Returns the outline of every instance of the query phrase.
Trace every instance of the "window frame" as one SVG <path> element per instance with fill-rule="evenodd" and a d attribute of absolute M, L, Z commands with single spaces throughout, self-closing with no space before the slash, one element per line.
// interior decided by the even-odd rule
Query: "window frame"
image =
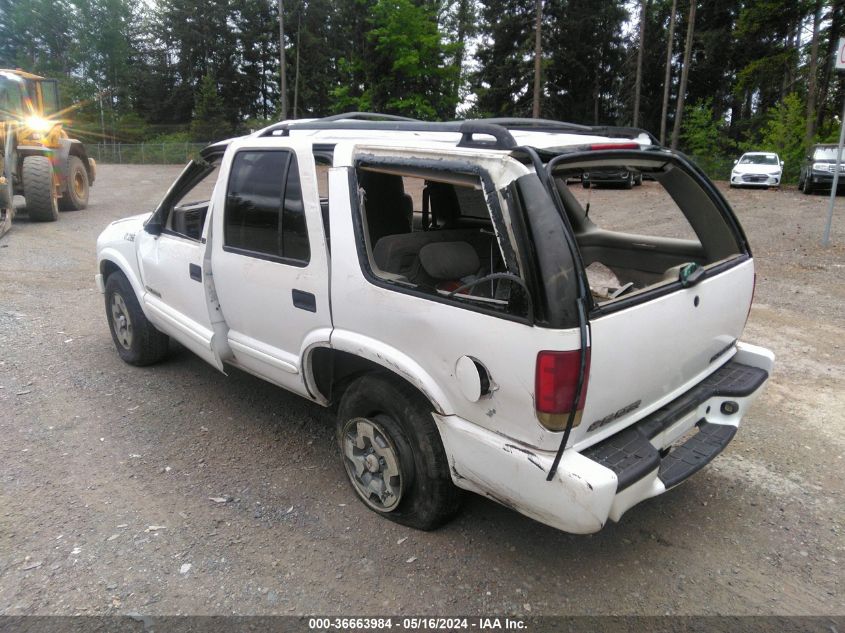
<path fill-rule="evenodd" d="M 311 238 L 308 228 L 307 215 L 304 210 L 305 201 L 304 196 L 300 195 L 303 206 L 303 220 L 305 224 L 305 235 L 308 242 L 308 259 L 305 260 L 278 255 L 227 244 L 227 229 L 228 201 L 233 177 L 235 173 L 235 162 L 239 155 L 249 153 L 264 153 L 269 152 L 284 153 L 286 157 L 282 177 L 276 237 L 277 244 L 281 245 L 283 241 L 283 222 L 284 202 L 291 170 L 295 168 L 297 177 L 300 183 L 300 193 L 302 180 L 296 153 L 292 148 L 283 147 L 263 148 L 247 148 L 238 149 L 232 156 L 227 178 L 225 193 L 223 200 L 222 219 L 223 233 L 221 246 L 223 251 L 272 262 L 301 268 L 305 268 L 311 263 Z"/>
<path fill-rule="evenodd" d="M 427 170 L 432 174 L 442 173 L 447 181 L 446 175 L 457 171 L 478 178 L 486 199 L 497 242 L 502 253 L 502 258 L 508 271 L 522 279 L 531 291 L 530 302 L 536 307 L 538 300 L 526 275 L 527 263 L 523 254 L 527 252 L 520 224 L 511 217 L 511 231 L 507 229 L 497 190 L 491 176 L 484 168 L 469 161 L 451 160 L 440 161 L 381 156 L 363 153 L 356 156 L 349 171 L 349 184 L 355 245 L 362 274 L 369 284 L 394 292 L 530 326 L 535 325 L 536 317 L 532 320 L 527 316 L 489 308 L 483 304 L 449 297 L 420 290 L 415 286 L 385 279 L 375 274 L 371 262 L 372 252 L 368 250 L 363 210 L 359 204 L 357 170 L 363 167 L 382 168 L 398 168 Z M 508 186 L 500 190 L 503 197 L 507 196 Z"/>

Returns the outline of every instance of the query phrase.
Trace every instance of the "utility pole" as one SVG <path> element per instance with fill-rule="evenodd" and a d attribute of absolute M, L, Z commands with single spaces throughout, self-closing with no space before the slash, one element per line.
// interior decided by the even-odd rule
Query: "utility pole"
<path fill-rule="evenodd" d="M 279 40 L 280 52 L 279 50 L 280 64 L 281 94 L 281 120 L 287 119 L 287 97 L 286 92 L 287 88 L 286 81 L 286 69 L 284 35 L 284 23 L 283 0 L 278 0 L 279 26 Z"/>
<path fill-rule="evenodd" d="M 673 0 L 670 19 L 669 35 L 668 35 L 663 97 L 659 140 L 661 145 L 665 144 L 668 108 L 671 80 L 671 63 L 673 51 L 674 33 L 676 16 L 677 0 Z"/>
<path fill-rule="evenodd" d="M 678 144 L 683 114 L 685 96 L 691 52 L 694 29 L 696 6 L 697 0 L 691 0 L 690 5 L 689 16 L 686 37 L 683 64 L 676 109 L 676 114 L 673 129 L 671 149 L 676 150 Z"/>
<path fill-rule="evenodd" d="M 533 105 L 532 114 L 533 118 L 540 118 L 541 81 L 541 63 L 542 49 L 541 38 L 542 16 L 543 4 L 542 0 L 536 0 L 535 4 L 536 8 L 535 29 L 535 47 Z"/>

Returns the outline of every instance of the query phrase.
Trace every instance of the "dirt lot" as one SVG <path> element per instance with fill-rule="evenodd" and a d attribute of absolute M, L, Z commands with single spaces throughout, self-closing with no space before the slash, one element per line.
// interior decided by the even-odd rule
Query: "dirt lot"
<path fill-rule="evenodd" d="M 752 243 L 758 267 L 757 291 L 744 340 L 771 347 L 778 356 L 776 373 L 725 454 L 682 487 L 639 506 L 595 536 L 572 536 L 554 530 L 473 495 L 456 521 L 433 533 L 420 533 L 386 522 L 364 508 L 346 483 L 333 441 L 333 419 L 327 411 L 233 369 L 227 378 L 183 350 L 155 368 L 135 369 L 118 360 L 106 325 L 102 301 L 93 284 L 95 238 L 108 221 L 151 209 L 179 168 L 103 166 L 87 211 L 64 214 L 56 224 L 31 224 L 22 212 L 0 248 L 0 614 L 284 614 L 299 613 L 376 614 L 845 614 L 842 567 L 845 562 L 845 477 L 845 200 L 840 199 L 830 250 L 819 249 L 827 197 L 806 197 L 795 191 L 726 191 Z M 640 195 L 647 204 L 653 183 L 645 183 Z"/>

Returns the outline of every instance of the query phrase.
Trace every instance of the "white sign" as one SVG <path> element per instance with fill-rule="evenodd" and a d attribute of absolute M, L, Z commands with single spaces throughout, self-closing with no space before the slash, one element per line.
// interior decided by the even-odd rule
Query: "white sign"
<path fill-rule="evenodd" d="M 845 38 L 840 38 L 839 41 L 836 56 L 836 61 L 835 68 L 838 70 L 845 70 Z"/>

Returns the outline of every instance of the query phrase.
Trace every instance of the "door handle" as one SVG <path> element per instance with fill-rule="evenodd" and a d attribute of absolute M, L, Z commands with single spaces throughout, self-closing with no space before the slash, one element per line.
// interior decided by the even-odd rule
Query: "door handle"
<path fill-rule="evenodd" d="M 189 264 L 189 272 L 191 279 L 201 282 L 202 280 L 202 271 L 200 266 L 195 264 Z"/>
<path fill-rule="evenodd" d="M 295 289 L 292 289 L 292 295 L 293 305 L 297 308 L 312 312 L 316 312 L 316 299 L 314 294 Z"/>

